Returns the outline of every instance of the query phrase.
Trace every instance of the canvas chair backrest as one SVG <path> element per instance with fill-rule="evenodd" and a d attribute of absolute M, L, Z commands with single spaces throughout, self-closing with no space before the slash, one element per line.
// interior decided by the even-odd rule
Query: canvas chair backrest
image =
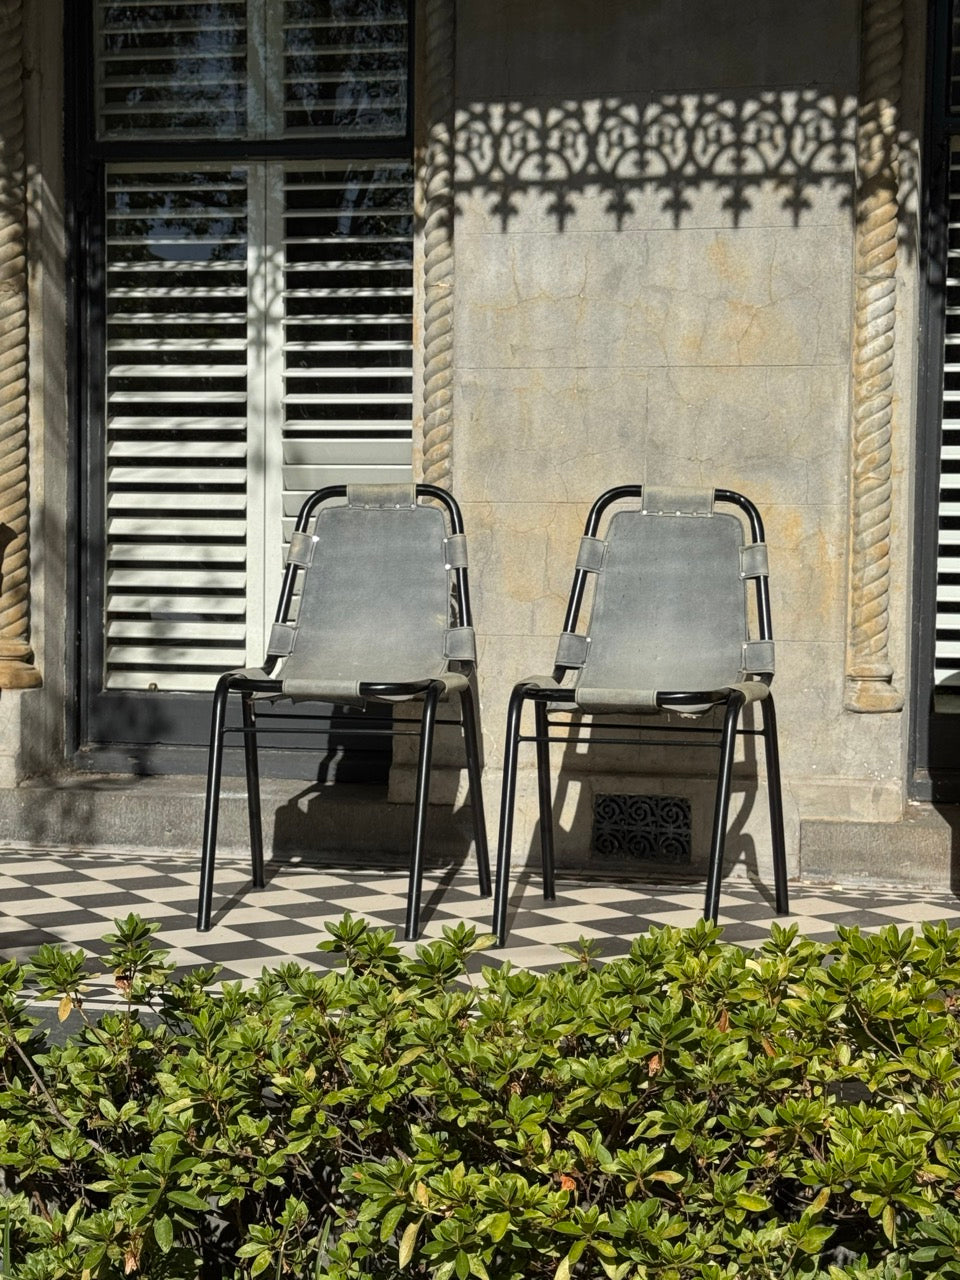
<path fill-rule="evenodd" d="M 758 571 L 766 574 L 765 550 L 761 544 L 745 544 L 744 527 L 738 515 L 714 510 L 712 494 L 696 502 L 688 500 L 683 511 L 620 509 L 611 516 L 603 540 L 586 539 L 579 566 L 587 557 L 596 576 L 595 592 L 580 658 L 576 653 L 578 637 L 566 636 L 557 657 L 559 665 L 580 666 L 577 701 L 584 706 L 655 705 L 657 691 L 716 691 L 773 669 L 772 640 L 759 643 L 749 635 L 748 592 Z"/>
<path fill-rule="evenodd" d="M 314 524 L 312 562 L 302 569 L 300 603 L 290 651 L 279 673 L 286 693 L 304 696 L 311 690 L 322 689 L 327 697 L 355 695 L 358 682 L 412 682 L 446 673 L 451 657 L 467 657 L 450 644 L 452 570 L 463 538 L 449 538 L 442 511 L 407 498 L 400 502 L 366 502 L 351 494 L 348 504 L 322 507 Z"/>

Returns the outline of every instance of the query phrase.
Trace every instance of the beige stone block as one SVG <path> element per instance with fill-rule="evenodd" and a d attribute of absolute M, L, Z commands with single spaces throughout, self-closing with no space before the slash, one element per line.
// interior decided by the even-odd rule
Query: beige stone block
<path fill-rule="evenodd" d="M 720 484 L 743 491 L 763 510 L 772 504 L 839 505 L 847 503 L 847 411 L 850 384 L 847 370 L 832 366 L 766 368 L 690 367 L 649 371 L 645 451 L 650 482 L 703 487 Z"/>
<path fill-rule="evenodd" d="M 847 781 L 869 786 L 903 778 L 903 745 L 901 738 L 904 721 L 902 715 L 861 715 L 843 710 L 845 646 L 842 641 L 825 643 L 785 641 L 777 645 L 778 669 L 775 682 L 784 776 Z"/>
<path fill-rule="evenodd" d="M 458 368 L 520 368 L 643 365 L 663 362 L 657 334 L 647 323 L 644 293 L 649 270 L 647 234 L 544 233 L 542 226 L 539 234 L 473 237 L 459 234 L 456 243 L 456 344 Z"/>
<path fill-rule="evenodd" d="M 534 634 L 481 634 L 478 638 L 481 717 L 485 761 L 488 768 L 499 768 L 502 762 L 508 704 L 512 690 L 517 682 L 532 675 L 549 675 L 553 668 L 559 624 L 556 633 Z M 533 714 L 530 709 L 530 727 Z"/>
<path fill-rule="evenodd" d="M 903 785 L 900 779 L 889 779 L 873 782 L 858 778 L 794 777 L 791 781 L 791 788 L 798 808 L 804 819 L 877 822 L 885 823 L 898 821 L 903 817 L 904 807 Z"/>
<path fill-rule="evenodd" d="M 845 509 L 816 505 L 771 504 L 762 511 L 770 559 L 769 586 L 774 637 L 792 641 L 842 642 L 845 637 L 847 570 L 847 514 Z"/>
<path fill-rule="evenodd" d="M 641 303 L 644 327 L 656 332 L 662 345 L 664 365 L 761 365 L 846 364 L 849 358 L 851 268 L 849 235 L 832 228 L 801 227 L 787 234 L 777 229 L 660 231 L 648 233 L 647 271 Z"/>
<path fill-rule="evenodd" d="M 539 0 L 490 0 L 486 4 L 464 5 L 458 12 L 458 85 L 462 94 L 489 96 L 493 88 L 525 103 L 536 90 L 556 101 L 575 94 L 611 97 L 632 85 L 677 91 L 726 91 L 740 100 L 765 87 L 797 84 L 826 87 L 831 93 L 855 90 L 858 11 L 854 4 L 809 0 L 801 7 L 778 5 L 775 10 L 763 0 L 720 6 L 710 0 L 689 0 L 680 8 L 665 4 L 585 5 L 582 0 L 556 0 L 547 6 Z"/>
<path fill-rule="evenodd" d="M 543 521 L 545 503 L 576 504 L 580 528 L 591 504 L 602 491 L 618 483 L 643 482 L 646 445 L 648 374 L 644 369 L 572 368 L 464 370 L 456 388 L 456 487 L 461 500 L 535 505 L 537 522 Z"/>
<path fill-rule="evenodd" d="M 835 169 L 836 181 L 826 176 L 786 183 L 778 176 L 752 175 L 742 182 L 720 174 L 705 173 L 701 181 L 674 180 L 655 171 L 618 177 L 614 171 L 606 181 L 580 181 L 573 185 L 550 180 L 505 184 L 492 181 L 482 161 L 476 163 L 488 140 L 462 138 L 455 179 L 457 235 L 499 238 L 552 232 L 560 234 L 595 233 L 623 235 L 649 230 L 665 231 L 718 229 L 736 231 L 775 227 L 788 234 L 799 228 L 832 227 L 842 234 L 850 235 L 850 197 L 853 187 L 852 155 Z M 841 108 L 852 116 L 856 106 L 853 96 Z M 828 117 L 815 105 L 813 116 Z"/>
<path fill-rule="evenodd" d="M 512 637 L 519 678 L 528 666 L 525 641 L 529 636 L 559 636 L 564 615 L 587 504 L 560 502 L 556 504 L 474 501 L 467 495 L 461 500 L 470 548 L 470 585 L 478 637 Z M 490 667 L 485 650 L 481 657 L 481 671 Z M 553 650 L 548 656 L 552 667 Z"/>
<path fill-rule="evenodd" d="M 838 228 L 812 227 L 786 232 L 779 229 L 703 230 L 653 230 L 640 233 L 507 235 L 495 249 L 490 236 L 460 236 L 457 241 L 456 343 L 458 367 L 528 367 L 580 365 L 651 366 L 847 364 L 850 330 L 850 237 Z"/>

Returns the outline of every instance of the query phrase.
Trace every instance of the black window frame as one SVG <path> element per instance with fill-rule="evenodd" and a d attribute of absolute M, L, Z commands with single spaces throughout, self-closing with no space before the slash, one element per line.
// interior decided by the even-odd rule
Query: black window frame
<path fill-rule="evenodd" d="M 940 538 L 939 500 L 941 477 L 942 409 L 946 324 L 945 312 L 951 139 L 960 137 L 960 113 L 950 110 L 950 58 L 955 0 L 930 0 L 927 11 L 926 104 L 923 135 L 920 243 L 920 289 L 916 493 L 914 615 L 912 642 L 908 788 L 910 799 L 932 802 L 960 801 L 960 715 L 938 713 L 935 704 L 935 656 L 939 542 Z"/>

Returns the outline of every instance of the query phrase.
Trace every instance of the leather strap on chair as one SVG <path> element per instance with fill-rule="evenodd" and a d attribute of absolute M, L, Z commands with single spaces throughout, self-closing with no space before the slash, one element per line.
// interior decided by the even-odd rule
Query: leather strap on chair
<path fill-rule="evenodd" d="M 581 539 L 575 569 L 595 573 L 601 570 L 603 563 L 607 544 L 604 540 L 584 535 Z"/>
<path fill-rule="evenodd" d="M 286 558 L 286 563 L 305 568 L 311 567 L 316 547 L 319 540 L 317 536 L 302 532 L 295 531 L 291 536 Z"/>
<path fill-rule="evenodd" d="M 714 497 L 713 490 L 706 492 L 691 489 L 650 486 L 644 486 L 642 496 L 642 505 L 644 512 L 666 514 L 711 515 L 714 510 Z"/>
<path fill-rule="evenodd" d="M 347 486 L 347 501 L 349 506 L 370 507 L 416 507 L 416 486 L 411 484 L 388 484 L 380 485 L 356 484 Z"/>
<path fill-rule="evenodd" d="M 284 623 L 275 623 L 271 628 L 267 650 L 267 656 L 276 657 L 287 657 L 293 650 L 297 629 L 294 625 Z"/>
<path fill-rule="evenodd" d="M 452 535 L 443 539 L 442 545 L 445 565 L 445 569 L 452 570 L 468 568 L 468 556 L 466 535 L 461 533 Z"/>
<path fill-rule="evenodd" d="M 743 646 L 742 671 L 747 674 L 773 674 L 775 669 L 774 644 L 773 640 L 755 640 L 745 642 Z"/>
<path fill-rule="evenodd" d="M 768 550 L 765 543 L 759 542 L 743 546 L 740 550 L 740 579 L 749 579 L 769 576 Z"/>
<path fill-rule="evenodd" d="M 475 632 L 473 627 L 462 626 L 446 630 L 444 641 L 444 654 L 447 659 L 475 663 L 477 658 Z"/>
<path fill-rule="evenodd" d="M 654 711 L 658 709 L 656 690 L 647 690 L 603 688 L 599 689 L 577 686 L 575 694 L 576 704 L 583 710 L 589 712 L 633 712 Z"/>
<path fill-rule="evenodd" d="M 582 667 L 585 663 L 589 647 L 589 638 L 580 634 L 569 632 L 563 632 L 560 636 L 556 654 L 555 665 L 570 668 Z"/>

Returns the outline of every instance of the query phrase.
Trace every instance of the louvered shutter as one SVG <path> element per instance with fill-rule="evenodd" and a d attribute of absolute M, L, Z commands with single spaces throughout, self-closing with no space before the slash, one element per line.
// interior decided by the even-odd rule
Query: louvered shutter
<path fill-rule="evenodd" d="M 402 160 L 261 160 L 241 162 L 105 164 L 106 259 L 104 690 L 210 690 L 221 670 L 260 662 L 275 602 L 284 543 L 304 494 L 324 484 L 411 479 L 413 166 Z M 188 135 L 217 141 L 243 136 L 393 136 L 407 129 L 407 25 L 405 0 L 266 0 L 111 4 L 100 0 L 97 21 L 99 135 L 109 142 Z"/>
<path fill-rule="evenodd" d="M 198 169 L 185 174 L 123 166 L 110 168 L 107 181 L 106 484 L 106 689 L 192 689 L 209 687 L 218 672 L 246 661 L 248 604 L 247 545 L 251 511 L 247 395 L 249 335 L 248 240 L 248 186 L 246 169 Z"/>
<path fill-rule="evenodd" d="M 410 164 L 346 164 L 288 168 L 284 188 L 284 420 L 282 425 L 283 501 L 286 537 L 305 494 L 323 484 L 355 481 L 392 482 L 411 480 L 412 324 L 412 173 Z"/>
<path fill-rule="evenodd" d="M 935 656 L 935 687 L 960 687 L 960 140 L 954 140 L 951 151 L 949 183 L 949 219 L 944 342 L 944 361 L 941 441 Z M 951 98 L 958 97 L 958 77 L 954 75 L 951 82 Z"/>

